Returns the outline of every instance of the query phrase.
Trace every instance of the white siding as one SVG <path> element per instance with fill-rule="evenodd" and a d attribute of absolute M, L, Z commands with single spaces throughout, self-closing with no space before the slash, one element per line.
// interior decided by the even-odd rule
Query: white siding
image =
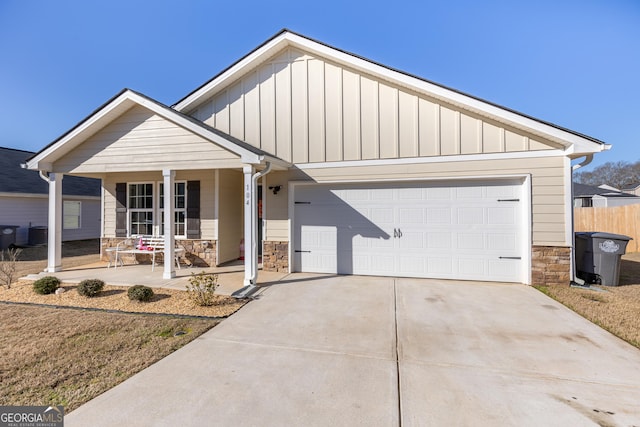
<path fill-rule="evenodd" d="M 48 226 L 48 196 L 38 195 L 33 197 L 0 196 L 0 225 L 17 225 L 16 244 L 27 244 L 29 226 Z M 84 198 L 79 199 L 72 196 L 65 196 L 63 200 L 78 200 L 82 201 L 81 228 L 74 230 L 63 230 L 62 241 L 90 239 L 100 237 L 100 199 Z"/>
<path fill-rule="evenodd" d="M 440 162 L 424 164 L 413 163 L 400 165 L 356 166 L 345 168 L 330 168 L 308 169 L 299 172 L 291 171 L 288 176 L 269 174 L 272 183 L 278 176 L 278 182 L 305 180 L 311 179 L 319 183 L 344 182 L 378 182 L 390 180 L 449 179 L 474 178 L 531 174 L 532 191 L 533 245 L 567 245 L 565 234 L 565 223 L 564 164 L 564 157 L 537 158 L 463 161 L 459 162 Z M 288 196 L 281 192 L 276 196 L 268 196 L 269 211 L 278 212 L 268 218 L 267 233 L 267 240 L 281 240 L 289 235 L 284 230 L 282 212 L 286 209 Z"/>
<path fill-rule="evenodd" d="M 191 111 L 190 114 L 213 126 L 283 159 L 298 163 L 387 158 L 407 158 L 428 156 L 545 150 L 558 147 L 540 138 L 419 93 L 390 83 L 291 48 L 281 52 Z"/>
<path fill-rule="evenodd" d="M 78 173 L 88 172 L 92 173 L 161 170 L 168 167 L 175 169 L 195 169 L 219 167 L 241 167 L 239 156 L 224 149 L 159 116 L 140 106 L 132 108 L 70 152 L 54 163 L 54 171 Z M 227 132 L 229 124 L 229 107 L 222 100 L 228 100 L 226 91 L 224 98 L 216 98 L 215 110 L 216 126 Z M 235 127 L 240 127 L 234 122 Z"/>

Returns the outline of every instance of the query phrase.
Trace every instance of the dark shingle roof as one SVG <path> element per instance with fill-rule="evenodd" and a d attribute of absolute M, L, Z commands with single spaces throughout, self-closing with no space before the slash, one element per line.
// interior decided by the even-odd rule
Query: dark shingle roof
<path fill-rule="evenodd" d="M 17 193 L 42 194 L 48 194 L 48 186 L 46 182 L 42 180 L 37 171 L 28 170 L 21 167 L 20 165 L 35 154 L 32 152 L 9 148 L 0 147 L 0 192 Z M 65 176 L 63 180 L 63 195 L 89 196 L 100 197 L 100 180 L 96 179 L 71 176 Z"/>
<path fill-rule="evenodd" d="M 596 195 L 607 197 L 636 197 L 632 194 L 630 194 L 594 186 L 577 183 L 573 182 L 573 192 L 574 197 L 588 197 Z"/>

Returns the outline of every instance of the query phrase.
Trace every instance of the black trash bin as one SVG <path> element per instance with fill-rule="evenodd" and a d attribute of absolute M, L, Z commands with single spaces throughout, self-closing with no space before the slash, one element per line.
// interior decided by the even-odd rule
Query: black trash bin
<path fill-rule="evenodd" d="M 581 232 L 576 234 L 576 268 L 578 277 L 589 283 L 595 283 L 607 286 L 618 286 L 621 260 L 621 255 L 625 254 L 627 244 L 632 238 L 628 236 L 602 232 Z"/>
<path fill-rule="evenodd" d="M 15 245 L 16 239 L 16 231 L 19 226 L 9 225 L 0 225 L 0 250 L 4 250 L 9 248 Z"/>

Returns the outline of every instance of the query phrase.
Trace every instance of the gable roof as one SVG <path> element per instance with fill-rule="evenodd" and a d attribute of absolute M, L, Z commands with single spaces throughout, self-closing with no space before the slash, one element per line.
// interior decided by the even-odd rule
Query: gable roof
<path fill-rule="evenodd" d="M 32 152 L 9 148 L 0 147 L 0 193 L 44 194 L 48 194 L 48 184 L 39 176 L 38 172 L 22 168 L 21 166 L 26 160 L 35 154 Z M 63 194 L 67 195 L 100 197 L 100 180 L 96 179 L 72 176 L 68 176 L 63 179 Z"/>
<path fill-rule="evenodd" d="M 189 112 L 214 94 L 230 85 L 245 74 L 287 47 L 293 47 L 321 57 L 328 58 L 337 63 L 411 89 L 475 113 L 541 136 L 559 143 L 567 149 L 567 153 L 576 157 L 609 149 L 610 146 L 597 139 L 533 117 L 482 99 L 378 63 L 357 55 L 331 46 L 288 30 L 284 29 L 264 43 L 177 102 L 172 107 L 179 111 Z"/>
<path fill-rule="evenodd" d="M 574 197 L 590 197 L 594 196 L 611 197 L 617 198 L 618 197 L 638 197 L 634 195 L 614 190 L 609 188 L 605 188 L 577 183 L 573 182 L 573 193 Z"/>
<path fill-rule="evenodd" d="M 139 105 L 211 142 L 240 156 L 243 162 L 257 164 L 267 161 L 280 165 L 288 166 L 288 163 L 244 142 L 191 117 L 173 109 L 145 95 L 130 89 L 124 89 L 97 109 L 67 132 L 27 160 L 27 169 L 51 171 L 53 163 L 110 123 L 135 105 Z"/>

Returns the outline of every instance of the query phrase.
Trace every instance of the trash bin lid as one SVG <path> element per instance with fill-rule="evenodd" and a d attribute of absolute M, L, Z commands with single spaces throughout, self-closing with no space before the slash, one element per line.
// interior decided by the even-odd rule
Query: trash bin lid
<path fill-rule="evenodd" d="M 583 234 L 590 235 L 591 238 L 612 239 L 617 240 L 621 240 L 626 241 L 633 240 L 633 238 L 629 236 L 610 233 L 604 232 L 591 232 L 587 233 L 583 233 Z"/>

